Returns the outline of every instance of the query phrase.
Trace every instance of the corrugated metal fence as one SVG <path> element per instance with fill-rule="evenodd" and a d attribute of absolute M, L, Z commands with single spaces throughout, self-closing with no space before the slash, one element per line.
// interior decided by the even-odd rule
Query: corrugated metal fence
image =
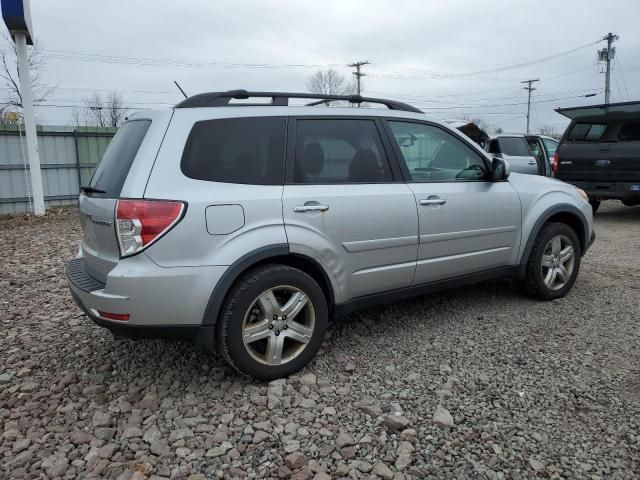
<path fill-rule="evenodd" d="M 116 130 L 115 128 L 84 127 L 39 126 L 37 132 L 44 193 L 47 206 L 71 204 L 75 203 L 79 194 L 79 186 L 87 184 L 105 149 Z M 0 214 L 23 213 L 32 211 L 31 190 L 28 161 L 26 155 L 26 141 L 24 130 L 15 125 L 0 125 Z"/>

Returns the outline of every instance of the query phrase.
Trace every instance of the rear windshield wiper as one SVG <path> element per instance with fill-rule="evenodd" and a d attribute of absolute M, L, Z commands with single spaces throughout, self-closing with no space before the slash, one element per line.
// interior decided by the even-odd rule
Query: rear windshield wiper
<path fill-rule="evenodd" d="M 82 192 L 87 193 L 106 193 L 106 191 L 89 186 L 81 186 L 80 189 Z"/>

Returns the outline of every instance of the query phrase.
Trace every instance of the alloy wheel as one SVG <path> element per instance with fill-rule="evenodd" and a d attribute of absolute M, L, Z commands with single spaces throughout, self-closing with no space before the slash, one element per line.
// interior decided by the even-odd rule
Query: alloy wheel
<path fill-rule="evenodd" d="M 242 335 L 244 346 L 252 358 L 264 364 L 271 365 L 281 365 L 292 360 L 302 353 L 311 339 L 314 331 L 315 323 L 315 311 L 312 303 L 306 294 L 299 289 L 292 286 L 283 285 L 267 289 L 257 297 L 246 312 L 242 327 Z"/>
<path fill-rule="evenodd" d="M 564 235 L 557 235 L 548 242 L 543 252 L 541 264 L 542 275 L 545 285 L 552 290 L 558 290 L 564 287 L 571 277 L 575 263 L 575 250 L 569 238 Z"/>

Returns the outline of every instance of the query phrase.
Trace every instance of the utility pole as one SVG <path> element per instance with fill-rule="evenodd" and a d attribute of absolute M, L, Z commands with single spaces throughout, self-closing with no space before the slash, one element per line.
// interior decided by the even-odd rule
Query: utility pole
<path fill-rule="evenodd" d="M 537 89 L 533 87 L 532 88 L 532 84 L 539 81 L 539 79 L 529 79 L 531 80 L 522 81 L 523 84 L 527 83 L 527 86 L 522 88 L 528 91 L 528 102 L 526 119 L 527 119 L 526 129 L 526 133 L 530 133 L 530 118 L 531 96 L 531 92 Z"/>
<path fill-rule="evenodd" d="M 370 63 L 369 61 L 361 61 L 348 65 L 357 69 L 353 73 L 356 77 L 357 95 L 361 95 L 362 86 L 361 83 L 361 77 L 365 76 L 366 74 L 361 72 L 361 67 Z M 360 106 L 360 104 L 357 105 Z"/>
<path fill-rule="evenodd" d="M 37 139 L 37 135 L 31 87 L 31 79 L 29 70 L 27 45 L 33 45 L 33 29 L 31 23 L 30 5 L 29 0 L 0 0 L 0 4 L 2 8 L 2 17 L 15 43 L 20 91 L 25 127 L 28 160 L 30 169 L 31 189 L 32 193 L 34 214 L 38 216 L 45 214 L 45 206 Z"/>
<path fill-rule="evenodd" d="M 598 51 L 598 60 L 605 63 L 605 104 L 610 104 L 610 83 L 611 63 L 615 56 L 615 47 L 612 46 L 615 41 L 619 39 L 619 36 L 609 32 L 602 40 L 607 40 L 607 47 Z"/>

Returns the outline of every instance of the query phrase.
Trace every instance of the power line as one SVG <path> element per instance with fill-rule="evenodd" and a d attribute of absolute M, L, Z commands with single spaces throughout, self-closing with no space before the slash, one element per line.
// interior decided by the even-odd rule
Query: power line
<path fill-rule="evenodd" d="M 44 56 L 48 58 L 74 61 L 139 65 L 144 66 L 178 66 L 183 67 L 206 68 L 216 67 L 225 68 L 313 68 L 348 66 L 343 63 L 319 64 L 287 64 L 265 63 L 245 63 L 215 62 L 187 59 L 166 59 L 109 55 L 55 50 L 43 50 Z"/>
<path fill-rule="evenodd" d="M 597 41 L 549 56 L 542 58 L 525 62 L 495 68 L 491 69 L 472 72 L 452 74 L 427 70 L 417 69 L 409 67 L 399 67 L 391 65 L 373 64 L 394 69 L 402 68 L 405 72 L 414 73 L 423 73 L 431 75 L 442 75 L 462 77 L 469 76 L 474 76 L 511 70 L 544 62 L 565 56 L 600 43 L 603 39 L 598 39 Z"/>

